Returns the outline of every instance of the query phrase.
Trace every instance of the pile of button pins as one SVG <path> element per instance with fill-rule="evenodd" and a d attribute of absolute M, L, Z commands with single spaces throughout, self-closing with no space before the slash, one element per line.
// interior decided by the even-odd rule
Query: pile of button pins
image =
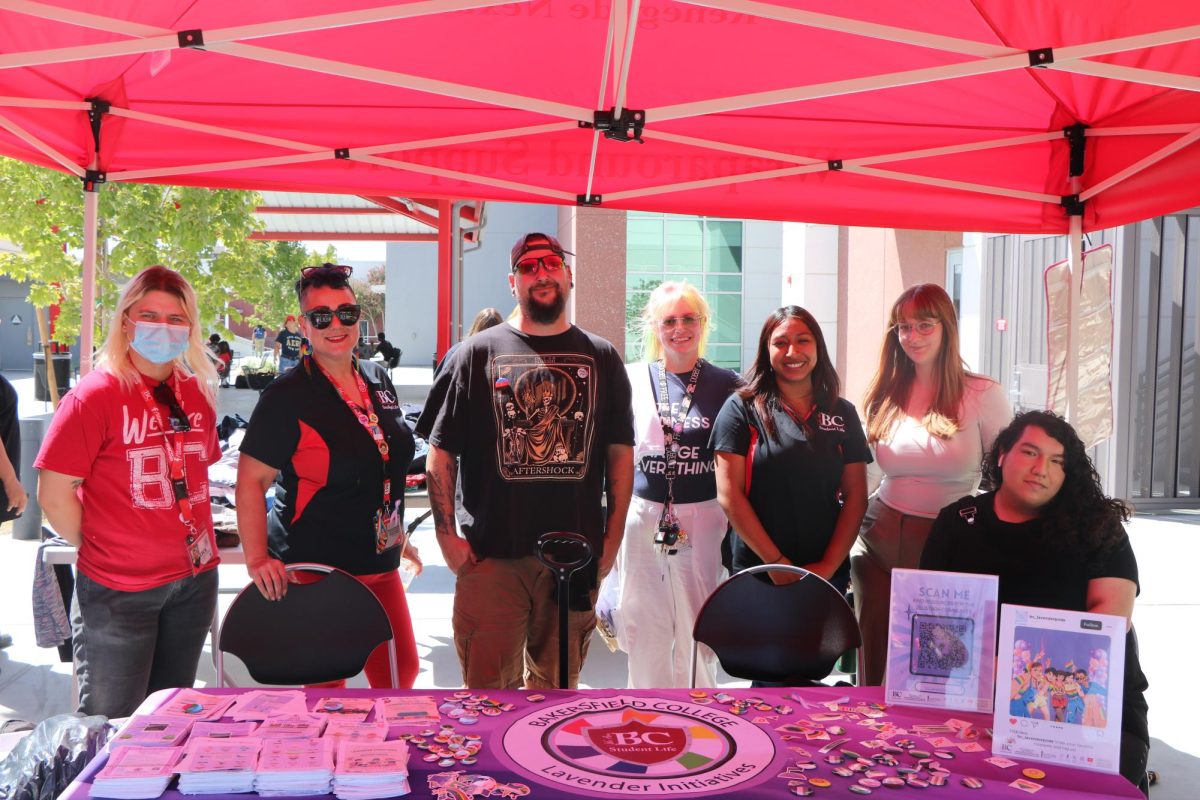
<path fill-rule="evenodd" d="M 434 763 L 444 768 L 460 765 L 469 766 L 476 763 L 476 756 L 482 748 L 482 737 L 477 734 L 463 734 L 456 732 L 454 725 L 442 724 L 439 730 L 423 729 L 418 734 L 404 733 L 399 738 L 409 741 L 410 746 L 425 752 L 421 759 L 428 763 Z"/>
<path fill-rule="evenodd" d="M 530 787 L 522 783 L 501 783 L 489 776 L 471 774 L 457 771 L 430 774 L 427 778 L 428 785 L 434 797 L 440 800 L 467 800 L 472 797 L 499 797 L 513 800 L 530 794 Z"/>
<path fill-rule="evenodd" d="M 903 738 L 880 747 L 878 752 L 867 756 L 844 746 L 850 739 L 832 740 L 818 751 L 824 762 L 832 767 L 834 777 L 852 781 L 847 787 L 849 792 L 860 795 L 868 795 L 881 787 L 896 789 L 907 787 L 920 789 L 945 786 L 953 777 L 952 772 L 942 762 L 951 760 L 956 756 L 948 750 L 928 751 L 917 749 L 915 740 Z M 814 790 L 833 786 L 835 781 L 822 777 L 809 777 L 808 773 L 818 769 L 817 759 L 801 748 L 791 748 L 799 755 L 794 764 L 788 766 L 777 776 L 788 781 L 788 787 L 792 794 L 803 797 L 814 795 Z M 959 781 L 967 788 L 978 789 L 984 785 L 980 779 L 964 775 Z"/>
<path fill-rule="evenodd" d="M 513 711 L 516 707 L 513 703 L 494 700 L 483 694 L 477 694 L 467 691 L 458 691 L 449 697 L 445 698 L 439 709 L 440 713 L 464 725 L 472 725 L 477 723 L 480 716 L 498 716 L 503 713 Z"/>
<path fill-rule="evenodd" d="M 714 701 L 727 706 L 730 713 L 739 716 L 743 716 L 752 711 L 782 716 L 791 715 L 795 711 L 791 706 L 784 704 L 774 705 L 759 697 L 751 697 L 740 699 L 724 692 L 716 692 L 710 697 L 704 690 L 693 690 L 688 693 L 692 701 L 697 704 L 704 705 L 709 704 Z"/>

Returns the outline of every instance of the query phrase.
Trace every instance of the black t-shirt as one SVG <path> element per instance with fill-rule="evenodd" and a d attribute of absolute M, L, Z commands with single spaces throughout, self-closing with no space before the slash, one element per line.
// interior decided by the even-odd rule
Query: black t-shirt
<path fill-rule="evenodd" d="M 716 419 L 711 441 L 714 451 L 746 456 L 754 443 L 754 454 L 745 467 L 750 478 L 748 498 L 761 524 L 784 556 L 797 566 L 821 560 L 832 537 L 841 509 L 838 494 L 845 464 L 872 462 L 872 458 L 855 406 L 840 397 L 829 408 L 817 407 L 809 418 L 811 437 L 781 408 L 772 409 L 776 438 L 768 436 L 751 402 L 735 394 L 728 399 Z M 734 572 L 763 562 L 734 532 L 731 539 Z M 848 569 L 848 562 L 839 569 L 839 573 Z"/>
<path fill-rule="evenodd" d="M 478 557 L 517 558 L 533 554 L 537 539 L 544 533 L 559 530 L 579 532 L 599 548 L 604 536 L 605 519 L 601 504 L 608 444 L 633 445 L 629 382 L 617 351 L 608 341 L 573 326 L 563 334 L 533 337 L 503 323 L 466 339 L 435 381 L 416 430 L 433 445 L 459 456 L 462 497 L 458 521 Z"/>
<path fill-rule="evenodd" d="M 0 375 L 0 437 L 7 455 L 19 479 L 20 476 L 21 453 L 20 448 L 20 435 L 18 413 L 18 396 L 16 391 L 6 378 Z M 15 512 L 8 511 L 9 505 L 6 493 L 0 486 L 0 500 L 4 501 L 0 508 L 0 522 L 16 518 Z"/>
<path fill-rule="evenodd" d="M 683 433 L 676 438 L 680 446 L 676 463 L 676 476 L 673 487 L 674 503 L 679 504 L 702 502 L 716 498 L 715 468 L 712 449 L 709 443 L 713 422 L 728 397 L 741 382 L 736 372 L 706 363 L 701 371 L 689 411 L 683 422 Z M 641 498 L 660 503 L 666 500 L 667 482 L 665 477 L 666 459 L 658 452 L 650 454 L 642 453 L 637 461 L 633 493 Z M 662 431 L 655 402 L 659 398 L 661 365 L 656 363 L 631 370 L 631 381 L 644 381 L 649 388 L 647 412 L 653 415 L 656 435 Z M 670 420 L 677 418 L 691 371 L 681 374 L 667 373 L 667 391 L 670 404 Z M 634 397 L 645 397 L 639 390 Z"/>
<path fill-rule="evenodd" d="M 290 332 L 285 328 L 279 332 L 276 338 L 275 343 L 280 345 L 280 357 L 283 358 L 295 359 L 299 358 L 303 341 L 303 335 L 299 332 Z"/>
<path fill-rule="evenodd" d="M 974 497 L 965 497 L 942 509 L 934 523 L 920 561 L 920 568 L 925 569 L 995 575 L 999 577 L 998 603 L 1086 611 L 1088 581 L 1108 577 L 1123 578 L 1138 583 L 1137 562 L 1127 535 L 1122 530 L 1119 543 L 1110 550 L 1087 552 L 1070 551 L 1042 541 L 1040 519 L 1017 524 L 1001 521 L 994 512 L 994 494 L 988 493 Z M 1122 728 L 1148 742 L 1147 707 L 1143 693 L 1149 685 L 1140 666 L 1135 639 L 1131 631 L 1126 642 L 1125 697 Z"/>
<path fill-rule="evenodd" d="M 382 502 L 384 467 L 377 445 L 317 366 L 308 359 L 269 385 L 258 400 L 240 450 L 278 470 L 274 504 L 268 516 L 268 539 L 271 553 L 286 563 L 311 561 L 335 566 L 353 574 L 375 574 L 395 569 L 399 563 L 399 548 L 376 554 L 374 517 Z M 382 365 L 360 360 L 359 366 L 390 449 L 387 473 L 391 478 L 392 501 L 403 500 L 406 474 L 414 452 L 412 433 L 404 421 L 395 390 Z"/>
<path fill-rule="evenodd" d="M 386 359 L 390 359 L 397 354 L 397 350 L 391 343 L 386 340 L 381 338 L 378 342 L 377 347 L 378 352 Z"/>

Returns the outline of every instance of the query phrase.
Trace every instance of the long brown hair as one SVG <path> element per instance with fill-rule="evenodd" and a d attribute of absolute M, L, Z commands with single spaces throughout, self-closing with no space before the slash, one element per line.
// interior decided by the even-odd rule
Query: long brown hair
<path fill-rule="evenodd" d="M 746 386 L 738 391 L 738 395 L 745 400 L 750 400 L 770 439 L 777 438 L 772 411 L 782 407 L 780 391 L 770 360 L 770 339 L 776 328 L 790 319 L 798 319 L 806 325 L 813 336 L 817 347 L 818 358 L 811 375 L 815 404 L 820 407 L 829 407 L 840 396 L 840 380 L 830 359 L 827 347 L 821 328 L 810 312 L 798 306 L 790 305 L 778 309 L 770 314 L 764 322 L 760 333 L 755 360 L 746 372 Z"/>
<path fill-rule="evenodd" d="M 936 364 L 937 386 L 929 410 L 921 421 L 922 426 L 934 437 L 948 439 L 960 430 L 960 412 L 968 375 L 960 353 L 957 316 L 951 299 L 941 286 L 926 283 L 914 285 L 901 294 L 893 304 L 880 356 L 879 367 L 868 389 L 864 404 L 868 442 L 875 443 L 888 437 L 893 427 L 905 414 L 904 408 L 916 375 L 915 365 L 902 349 L 896 329 L 907 311 L 912 318 L 937 320 L 941 325 L 941 343 Z"/>

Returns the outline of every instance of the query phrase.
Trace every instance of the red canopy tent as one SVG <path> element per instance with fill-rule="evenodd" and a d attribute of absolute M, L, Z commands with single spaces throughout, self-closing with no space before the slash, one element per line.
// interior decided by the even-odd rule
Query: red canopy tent
<path fill-rule="evenodd" d="M 58 0 L 52 3 L 0 0 L 0 153 L 77 174 L 86 190 L 100 181 L 140 181 L 219 187 L 562 203 L 752 218 L 933 229 L 1071 233 L 1076 254 L 1081 231 L 1118 225 L 1200 204 L 1200 6 L 1156 0 L 933 0 L 911 5 L 892 1 L 608 0 L 439 0 L 386 4 L 376 0 Z M 97 194 L 85 192 L 90 219 Z"/>

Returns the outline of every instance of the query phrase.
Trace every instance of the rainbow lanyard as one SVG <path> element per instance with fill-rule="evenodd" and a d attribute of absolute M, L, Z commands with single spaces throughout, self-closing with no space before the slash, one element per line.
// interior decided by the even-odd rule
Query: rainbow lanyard
<path fill-rule="evenodd" d="M 310 361 L 315 364 L 340 397 L 355 416 L 359 423 L 369 434 L 375 443 L 384 465 L 383 495 L 382 508 L 388 510 L 391 503 L 391 480 L 388 472 L 389 454 L 390 449 L 377 416 L 371 403 L 369 390 L 357 367 L 357 362 L 353 363 L 353 375 L 361 397 L 366 398 L 369 408 L 365 409 L 353 401 L 333 379 L 328 372 L 316 359 L 309 356 Z"/>

